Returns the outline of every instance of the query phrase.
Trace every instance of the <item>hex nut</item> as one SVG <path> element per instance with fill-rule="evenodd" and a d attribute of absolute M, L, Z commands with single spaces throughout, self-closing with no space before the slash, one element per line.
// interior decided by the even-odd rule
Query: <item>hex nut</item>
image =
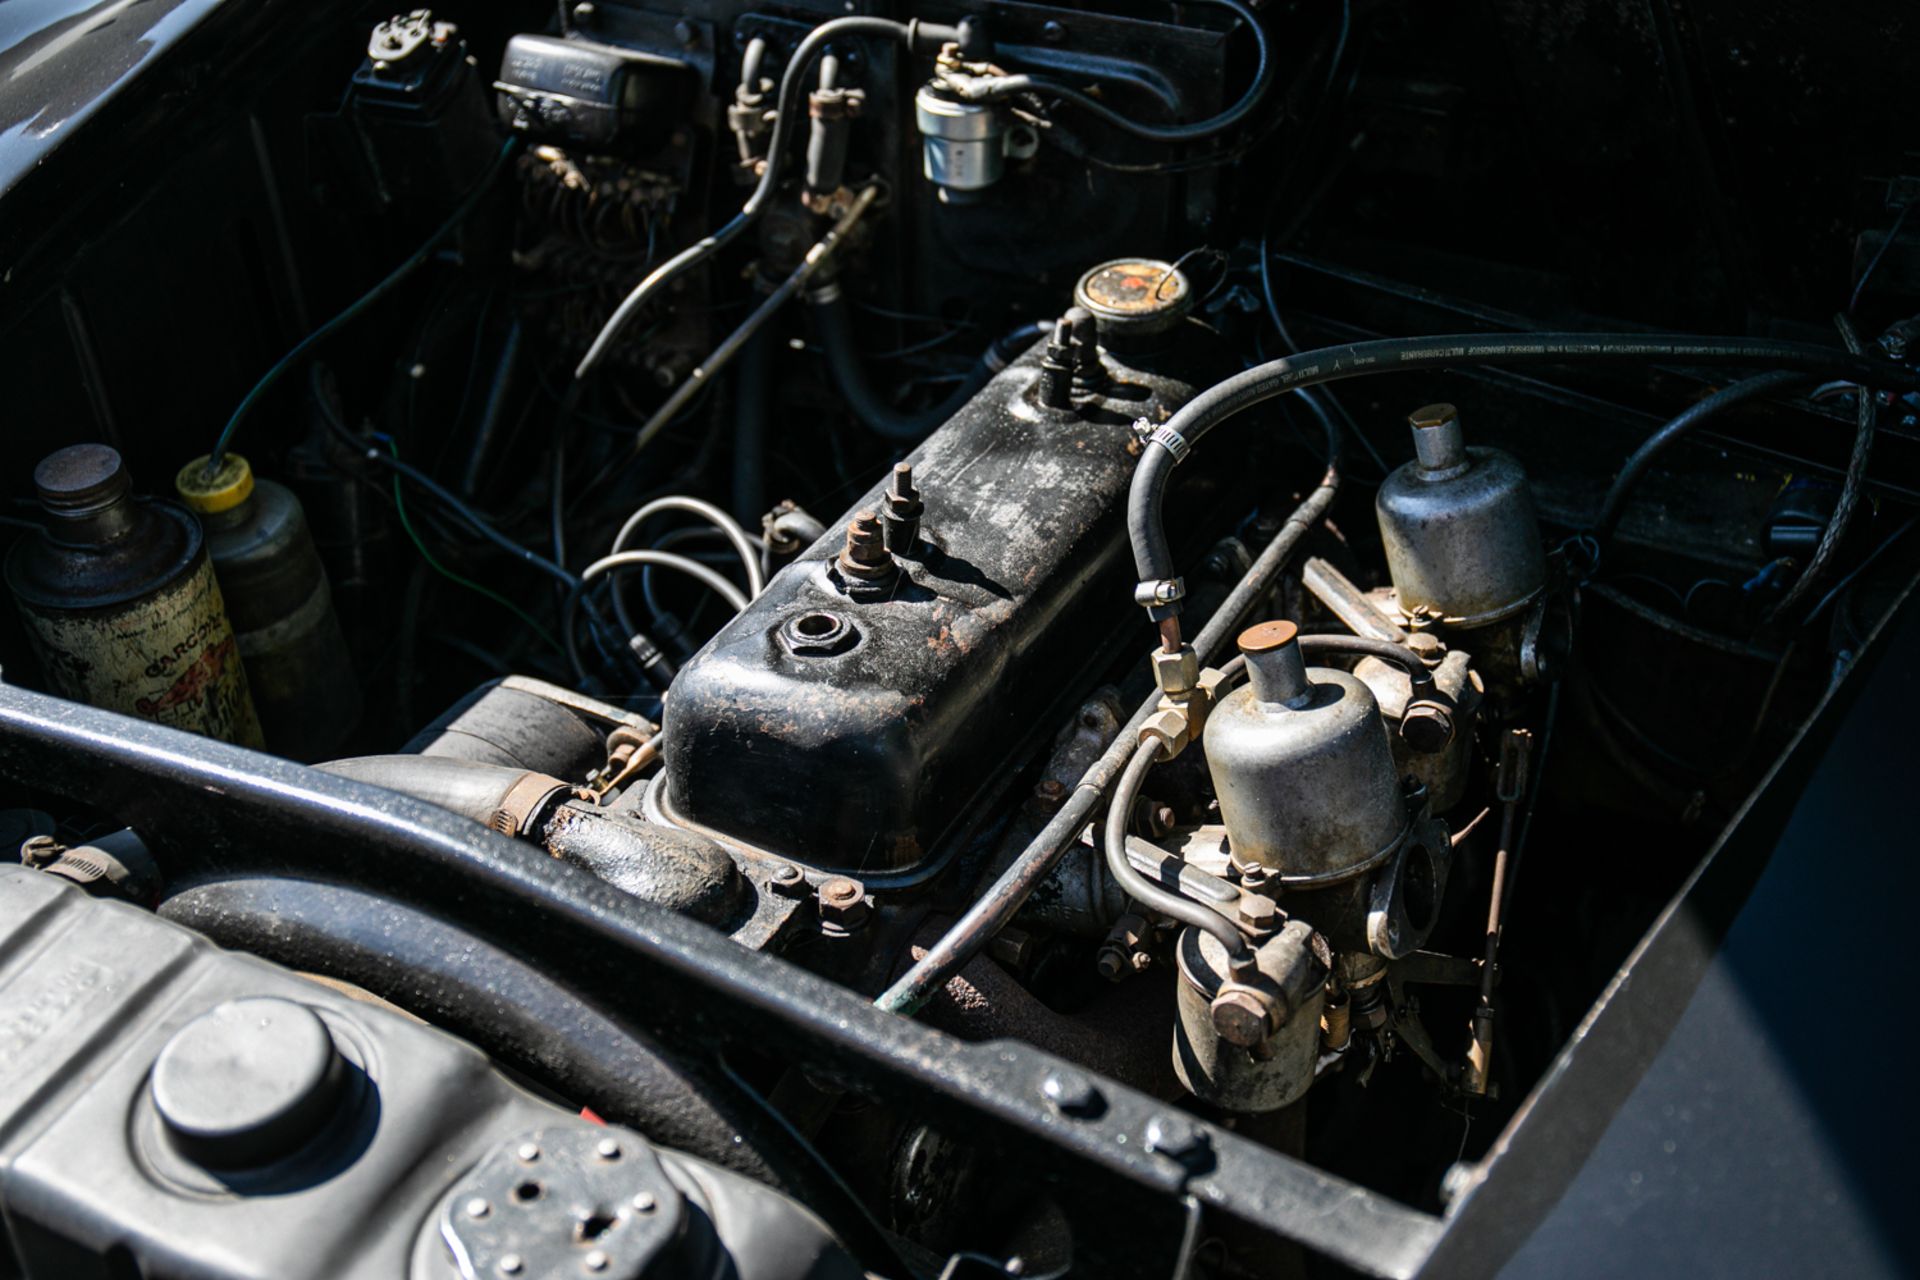
<path fill-rule="evenodd" d="M 833 877 L 823 882 L 818 889 L 818 908 L 822 925 L 827 931 L 840 934 L 852 933 L 865 925 L 870 913 L 870 904 L 860 883 L 847 877 Z"/>
<path fill-rule="evenodd" d="M 863 509 L 855 514 L 846 529 L 844 548 L 839 557 L 838 566 L 842 573 L 852 578 L 871 581 L 892 577 L 897 568 L 886 546 L 884 530 L 878 513 L 870 509 Z"/>
<path fill-rule="evenodd" d="M 1151 655 L 1151 666 L 1157 687 L 1165 694 L 1174 697 L 1190 692 L 1199 685 L 1200 668 L 1197 655 L 1190 645 L 1183 645 L 1178 653 L 1167 653 L 1164 649 L 1156 648 Z"/>
<path fill-rule="evenodd" d="M 830 610 L 812 609 L 789 618 L 778 627 L 777 635 L 782 646 L 796 656 L 831 656 L 851 649 L 861 636 L 853 622 L 844 615 Z"/>
<path fill-rule="evenodd" d="M 768 877 L 769 888 L 778 895 L 789 898 L 799 898 L 805 896 L 808 891 L 808 885 L 804 874 L 799 867 L 791 863 L 781 863 L 772 869 Z"/>

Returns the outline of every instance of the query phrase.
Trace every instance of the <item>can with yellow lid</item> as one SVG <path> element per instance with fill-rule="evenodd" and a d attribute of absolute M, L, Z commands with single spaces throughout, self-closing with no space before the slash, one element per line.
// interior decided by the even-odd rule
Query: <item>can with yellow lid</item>
<path fill-rule="evenodd" d="M 176 475 L 176 490 L 205 527 L 208 550 L 233 627 L 269 749 L 297 760 L 312 761 L 335 755 L 358 720 L 361 700 L 346 643 L 333 608 L 329 584 L 298 498 L 282 484 L 256 477 L 245 457 L 230 453 L 214 468 L 205 455 L 190 462 Z"/>

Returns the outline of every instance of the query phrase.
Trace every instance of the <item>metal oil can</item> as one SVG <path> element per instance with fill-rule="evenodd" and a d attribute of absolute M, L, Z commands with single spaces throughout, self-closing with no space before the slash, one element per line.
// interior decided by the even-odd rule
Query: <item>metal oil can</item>
<path fill-rule="evenodd" d="M 357 721 L 362 703 L 345 639 L 333 607 L 329 583 L 299 500 L 287 487 L 256 477 L 245 457 L 227 453 L 219 467 L 210 469 L 205 454 L 181 468 L 174 483 L 180 497 L 198 516 L 269 748 L 277 754 L 308 762 L 334 757 Z"/>
<path fill-rule="evenodd" d="M 46 518 L 44 533 L 18 539 L 6 559 L 5 576 L 51 690 L 67 698 L 243 745 L 259 747 L 263 740 L 232 627 L 228 621 L 200 526 L 191 513 L 168 501 L 134 498 L 120 455 L 105 444 L 81 444 L 58 450 L 35 468 L 35 488 Z"/>

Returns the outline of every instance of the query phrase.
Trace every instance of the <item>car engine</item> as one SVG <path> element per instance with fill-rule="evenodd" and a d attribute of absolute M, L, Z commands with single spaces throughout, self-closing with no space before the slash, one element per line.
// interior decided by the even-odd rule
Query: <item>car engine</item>
<path fill-rule="evenodd" d="M 1714 0 L 1625 5 L 1105 0 L 1085 5 L 572 0 L 409 11 L 179 0 L 63 19 L 5 56 L 44 106 L 7 143 L 23 158 L 0 199 L 8 427 L 0 718 L 0 887 L 0 1272 L 28 1277 L 1290 1276 L 1491 1274 L 1502 1256 L 1444 1238 L 1620 990 L 1643 938 L 1723 852 L 1767 822 L 1920 570 L 1919 165 L 1896 87 L 1916 35 Z M 69 47 L 88 49 L 88 102 L 46 88 Z"/>

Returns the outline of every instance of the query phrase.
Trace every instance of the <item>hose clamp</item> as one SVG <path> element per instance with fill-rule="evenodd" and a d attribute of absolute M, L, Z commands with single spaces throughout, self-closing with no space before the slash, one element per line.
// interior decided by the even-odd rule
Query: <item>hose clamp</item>
<path fill-rule="evenodd" d="M 1176 464 L 1183 462 L 1191 452 L 1193 446 L 1185 437 L 1168 425 L 1161 425 L 1148 437 L 1149 443 L 1159 444 L 1171 454 Z"/>
<path fill-rule="evenodd" d="M 518 778 L 500 800 L 487 825 L 498 833 L 511 837 L 524 836 L 530 831 L 536 819 L 554 796 L 572 790 L 567 782 L 535 771 L 529 771 Z"/>
<path fill-rule="evenodd" d="M 1136 586 L 1134 597 L 1137 604 L 1149 608 L 1175 603 L 1185 597 L 1184 578 L 1169 578 L 1158 580 L 1143 581 Z"/>

